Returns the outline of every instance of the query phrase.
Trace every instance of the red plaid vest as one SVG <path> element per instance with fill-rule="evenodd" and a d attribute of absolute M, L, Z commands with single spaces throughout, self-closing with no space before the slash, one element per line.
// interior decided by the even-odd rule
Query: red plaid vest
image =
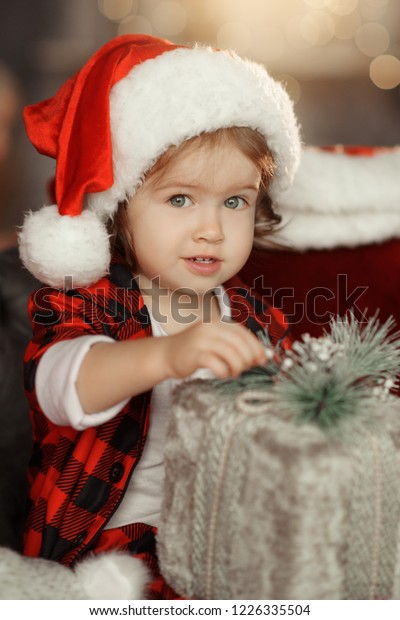
<path fill-rule="evenodd" d="M 44 286 L 32 295 L 29 302 L 29 312 L 33 328 L 33 336 L 25 355 L 25 389 L 29 401 L 34 443 L 33 454 L 29 465 L 30 503 L 26 528 L 24 554 L 31 556 L 39 556 L 70 565 L 80 556 L 95 547 L 104 527 L 122 500 L 126 488 L 143 451 L 148 429 L 151 391 L 136 396 L 110 421 L 97 427 L 79 431 L 67 426 L 57 426 L 47 419 L 40 407 L 35 394 L 35 372 L 42 354 L 54 343 L 88 334 L 104 334 L 116 340 L 136 339 L 151 336 L 150 319 L 139 290 L 127 265 L 120 260 L 112 263 L 109 276 L 88 288 L 73 289 L 67 292 Z M 255 332 L 266 326 L 273 345 L 279 342 L 286 347 L 288 343 L 287 330 L 282 314 L 276 309 L 263 305 L 236 278 L 224 284 L 230 299 L 233 319 Z"/>

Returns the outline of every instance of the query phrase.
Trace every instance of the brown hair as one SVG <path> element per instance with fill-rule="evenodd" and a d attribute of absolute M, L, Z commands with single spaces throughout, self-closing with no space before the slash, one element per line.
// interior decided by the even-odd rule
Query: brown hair
<path fill-rule="evenodd" d="M 261 183 L 256 205 L 254 245 L 265 245 L 265 238 L 272 233 L 281 221 L 281 217 L 274 212 L 268 189 L 275 172 L 276 166 L 272 155 L 263 137 L 259 132 L 247 127 L 222 128 L 210 133 L 204 133 L 187 140 L 180 145 L 171 147 L 159 157 L 153 166 L 145 175 L 143 181 L 150 177 L 157 177 L 164 173 L 171 161 L 177 157 L 181 157 L 189 152 L 202 147 L 214 148 L 225 141 L 237 146 L 242 153 L 249 158 L 261 173 Z M 128 227 L 127 212 L 128 200 L 120 203 L 116 213 L 109 225 L 112 249 L 119 249 L 124 255 L 132 269 L 136 269 L 134 253 Z"/>

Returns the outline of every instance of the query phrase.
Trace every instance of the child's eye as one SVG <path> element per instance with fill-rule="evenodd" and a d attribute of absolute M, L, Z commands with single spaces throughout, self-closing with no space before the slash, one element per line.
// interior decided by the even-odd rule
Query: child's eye
<path fill-rule="evenodd" d="M 184 195 L 174 195 L 176 196 L 172 196 L 169 200 L 170 204 L 175 207 L 187 207 L 193 204 L 191 200 L 188 196 Z"/>
<path fill-rule="evenodd" d="M 226 207 L 232 209 L 237 210 L 245 208 L 247 205 L 246 201 L 242 198 L 238 196 L 232 196 L 225 201 L 224 204 Z"/>

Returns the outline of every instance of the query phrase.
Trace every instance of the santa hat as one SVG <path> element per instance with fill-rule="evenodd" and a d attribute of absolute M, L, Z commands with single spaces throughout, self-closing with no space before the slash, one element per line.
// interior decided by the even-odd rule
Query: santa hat
<path fill-rule="evenodd" d="M 303 251 L 329 249 L 337 247 L 351 247 L 382 242 L 388 239 L 400 237 L 400 147 L 379 147 L 334 145 L 330 147 L 305 147 L 301 153 L 300 164 L 291 187 L 280 194 L 278 206 L 283 225 L 280 233 L 274 238 L 289 248 Z"/>
<path fill-rule="evenodd" d="M 234 53 L 199 46 L 191 47 L 176 46 L 165 40 L 143 35 L 125 35 L 114 39 L 104 46 L 50 99 L 24 109 L 24 119 L 28 137 L 39 152 L 56 159 L 56 204 L 28 213 L 19 236 L 21 257 L 26 267 L 41 281 L 63 289 L 67 277 L 74 287 L 92 284 L 107 273 L 110 261 L 109 238 L 105 224 L 115 214 L 119 202 L 133 196 L 144 175 L 167 149 L 199 134 L 233 126 L 245 126 L 258 130 L 264 137 L 276 161 L 276 172 L 269 190 L 273 201 L 291 184 L 298 162 L 300 151 L 299 133 L 291 101 L 282 86 L 272 78 L 261 65 L 239 57 Z"/>

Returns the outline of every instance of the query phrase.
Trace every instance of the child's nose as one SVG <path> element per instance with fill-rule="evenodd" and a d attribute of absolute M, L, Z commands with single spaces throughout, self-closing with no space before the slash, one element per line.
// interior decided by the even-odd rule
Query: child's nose
<path fill-rule="evenodd" d="M 220 214 L 218 209 L 212 208 L 201 208 L 199 212 L 194 233 L 194 238 L 197 240 L 203 240 L 215 243 L 222 241 L 224 238 L 223 228 Z"/>

